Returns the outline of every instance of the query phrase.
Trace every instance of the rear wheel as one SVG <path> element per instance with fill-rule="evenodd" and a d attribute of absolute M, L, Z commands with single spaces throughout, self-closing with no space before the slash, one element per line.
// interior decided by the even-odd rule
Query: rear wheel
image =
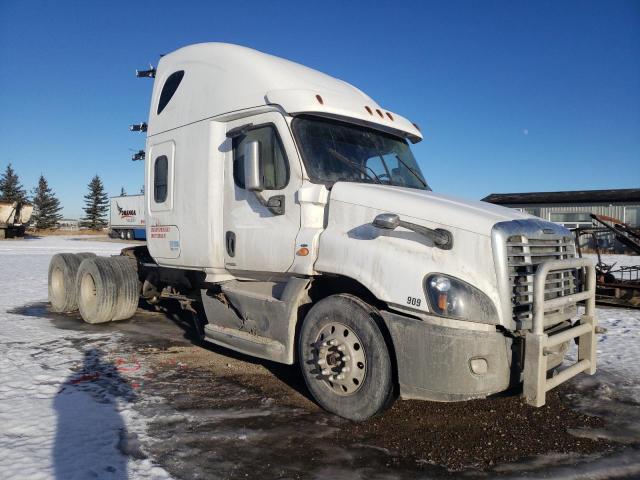
<path fill-rule="evenodd" d="M 48 296 L 52 311 L 60 313 L 65 312 L 71 312 L 78 309 L 77 303 L 76 278 L 79 266 L 83 259 L 78 255 L 67 253 L 61 253 L 53 256 L 50 262 L 48 273 Z"/>
<path fill-rule="evenodd" d="M 299 338 L 299 362 L 308 388 L 319 404 L 328 411 L 349 419 L 359 421 L 364 420 L 381 412 L 388 407 L 394 398 L 394 387 L 391 360 L 385 340 L 377 323 L 379 315 L 375 309 L 358 298 L 350 295 L 340 294 L 324 298 L 312 308 L 304 319 Z"/>
<path fill-rule="evenodd" d="M 103 257 L 85 258 L 80 265 L 76 279 L 76 286 L 78 306 L 83 320 L 88 323 L 104 323 L 110 321 L 114 314 L 118 297 L 118 277 L 117 272 L 109 258 Z"/>
<path fill-rule="evenodd" d="M 137 271 L 132 260 L 123 256 L 117 256 L 109 258 L 116 273 L 117 285 L 117 299 L 112 320 L 116 321 L 130 319 L 136 312 L 140 295 L 140 289 Z"/>

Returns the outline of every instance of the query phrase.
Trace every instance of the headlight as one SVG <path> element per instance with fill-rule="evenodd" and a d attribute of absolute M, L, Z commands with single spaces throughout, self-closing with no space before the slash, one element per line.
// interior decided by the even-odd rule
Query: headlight
<path fill-rule="evenodd" d="M 497 312 L 493 303 L 486 295 L 476 288 L 459 279 L 441 274 L 433 274 L 426 277 L 425 282 L 425 289 L 432 313 L 442 316 L 482 323 L 496 324 L 498 320 Z"/>

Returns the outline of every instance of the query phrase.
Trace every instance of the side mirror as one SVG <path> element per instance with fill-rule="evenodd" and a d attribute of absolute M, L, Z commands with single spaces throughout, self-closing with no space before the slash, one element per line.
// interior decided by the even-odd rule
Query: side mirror
<path fill-rule="evenodd" d="M 251 141 L 246 143 L 244 151 L 244 167 L 245 187 L 247 191 L 261 192 L 264 188 L 262 180 L 262 172 L 260 166 L 260 145 L 258 141 Z"/>
<path fill-rule="evenodd" d="M 387 213 L 383 213 L 385 214 L 380 214 L 375 217 L 373 224 L 375 227 L 383 229 L 392 230 L 396 229 L 400 224 L 400 220 L 398 214 Z"/>

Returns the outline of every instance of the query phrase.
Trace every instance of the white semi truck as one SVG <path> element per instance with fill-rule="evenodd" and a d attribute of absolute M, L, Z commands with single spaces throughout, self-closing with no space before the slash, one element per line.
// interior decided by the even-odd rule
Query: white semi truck
<path fill-rule="evenodd" d="M 110 212 L 109 233 L 111 237 L 131 240 L 132 239 L 144 240 L 146 235 L 145 226 L 145 198 L 143 194 L 138 195 L 123 195 L 110 198 Z"/>
<path fill-rule="evenodd" d="M 184 47 L 161 58 L 157 69 L 142 74 L 155 77 L 147 130 L 145 169 L 145 206 L 147 245 L 123 250 L 120 256 L 109 258 L 61 254 L 54 257 L 49 268 L 49 295 L 53 311 L 78 309 L 86 322 L 97 323 L 132 317 L 140 296 L 151 302 L 174 299 L 195 313 L 202 336 L 210 341 L 252 356 L 299 366 L 311 393 L 324 409 L 357 421 L 381 412 L 396 396 L 443 402 L 485 397 L 523 384 L 525 400 L 536 407 L 545 404 L 545 392 L 580 372 L 595 373 L 594 267 L 589 260 L 575 258 L 572 236 L 564 227 L 506 208 L 432 193 L 409 146 L 423 139 L 417 125 L 381 106 L 353 85 L 289 61 L 232 44 L 206 43 Z M 576 363 L 557 373 L 571 340 L 580 338 Z"/>

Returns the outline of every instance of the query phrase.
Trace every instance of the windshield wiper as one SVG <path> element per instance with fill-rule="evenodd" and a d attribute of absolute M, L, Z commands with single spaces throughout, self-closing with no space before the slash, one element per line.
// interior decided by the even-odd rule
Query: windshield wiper
<path fill-rule="evenodd" d="M 404 166 L 422 183 L 424 187 L 428 187 L 427 183 L 410 167 L 401 159 L 399 155 L 395 155 L 396 159 Z"/>
<path fill-rule="evenodd" d="M 366 177 L 375 182 L 379 184 L 383 184 L 379 178 L 371 168 L 367 166 L 365 168 L 356 162 L 349 159 L 343 155 L 336 151 L 332 149 L 328 149 L 329 152 L 339 160 L 348 165 L 353 166 L 359 169 L 361 173 L 363 173 Z M 366 169 L 369 169 L 373 175 L 373 177 L 367 173 Z"/>

